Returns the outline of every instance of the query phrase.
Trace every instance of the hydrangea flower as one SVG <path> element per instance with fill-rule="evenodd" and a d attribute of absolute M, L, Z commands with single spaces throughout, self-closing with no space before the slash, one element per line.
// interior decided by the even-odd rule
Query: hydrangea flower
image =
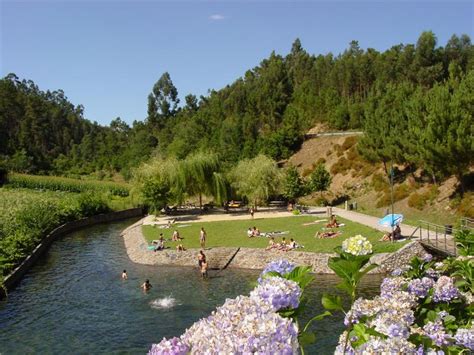
<path fill-rule="evenodd" d="M 417 279 L 411 280 L 408 284 L 407 288 L 408 292 L 416 295 L 417 297 L 424 298 L 428 295 L 429 291 L 433 286 L 434 285 L 434 281 L 430 278 L 426 277 L 421 278 L 423 279 Z"/>
<path fill-rule="evenodd" d="M 350 254 L 358 256 L 359 255 L 367 255 L 372 253 L 372 245 L 366 238 L 361 235 L 357 235 L 347 239 L 343 241 L 342 246 L 343 251 Z"/>
<path fill-rule="evenodd" d="M 469 329 L 463 328 L 459 328 L 454 336 L 454 337 L 456 344 L 464 347 L 470 350 L 474 350 L 474 325 Z"/>
<path fill-rule="evenodd" d="M 416 354 L 416 350 L 415 345 L 411 343 L 407 340 L 403 338 L 395 337 L 391 337 L 384 339 L 378 337 L 370 336 L 368 341 L 360 346 L 356 351 L 357 354 Z"/>
<path fill-rule="evenodd" d="M 394 292 L 397 292 L 402 290 L 406 286 L 407 282 L 406 278 L 400 277 L 393 277 L 391 278 L 384 278 L 380 287 L 381 295 L 381 296 L 386 298 L 390 298 L 392 297 Z"/>
<path fill-rule="evenodd" d="M 165 338 L 158 344 L 152 344 L 152 346 L 148 353 L 150 355 L 186 355 L 190 350 L 188 346 L 182 342 L 181 338 L 174 337 L 168 340 Z"/>
<path fill-rule="evenodd" d="M 278 259 L 280 260 L 276 260 L 269 263 L 262 272 L 259 277 L 258 282 L 261 283 L 264 278 L 264 275 L 269 272 L 277 272 L 282 275 L 289 273 L 295 269 L 296 265 L 296 264 L 290 262 L 284 259 Z"/>
<path fill-rule="evenodd" d="M 448 302 L 460 296 L 459 290 L 454 286 L 454 281 L 451 277 L 445 276 L 441 276 L 437 281 L 434 286 L 433 299 L 436 302 Z"/>
<path fill-rule="evenodd" d="M 429 262 L 432 261 L 433 257 L 431 254 L 426 254 L 423 258 L 422 260 L 425 262 Z"/>
<path fill-rule="evenodd" d="M 441 275 L 440 272 L 431 268 L 430 268 L 426 270 L 425 273 L 426 276 L 433 279 L 433 280 L 437 280 L 440 276 Z"/>
<path fill-rule="evenodd" d="M 258 297 L 271 304 L 276 311 L 287 308 L 297 308 L 299 304 L 299 301 L 302 291 L 296 282 L 278 277 L 270 277 L 262 280 L 261 284 L 254 289 L 250 294 L 250 297 Z"/>
<path fill-rule="evenodd" d="M 297 336 L 298 328 L 290 319 L 284 318 L 274 312 L 272 306 L 259 297 L 240 296 L 235 299 L 228 299 L 223 306 L 219 307 L 209 317 L 199 321 L 186 331 L 182 338 L 185 343 L 190 345 L 192 354 L 215 353 L 268 353 L 293 354 L 297 352 L 298 346 Z"/>
<path fill-rule="evenodd" d="M 445 329 L 441 321 L 439 319 L 434 322 L 428 322 L 423 328 L 424 333 L 427 337 L 431 338 L 436 345 L 440 347 L 445 346 L 450 344 L 450 337 L 445 331 Z"/>

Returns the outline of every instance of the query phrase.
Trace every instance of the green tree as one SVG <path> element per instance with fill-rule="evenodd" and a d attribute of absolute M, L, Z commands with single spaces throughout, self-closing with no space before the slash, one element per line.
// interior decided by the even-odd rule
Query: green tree
<path fill-rule="evenodd" d="M 281 186 L 281 173 L 277 166 L 275 161 L 263 155 L 259 155 L 252 159 L 241 160 L 232 170 L 229 175 L 232 186 L 239 195 L 248 199 L 255 207 L 261 203 L 267 200 L 270 196 L 278 193 Z"/>
<path fill-rule="evenodd" d="M 179 101 L 178 96 L 178 92 L 172 81 L 168 72 L 165 72 L 154 85 L 152 91 L 148 97 L 148 120 L 153 127 L 162 128 L 168 118 L 176 114 Z"/>
<path fill-rule="evenodd" d="M 285 176 L 283 182 L 283 196 L 290 200 L 294 200 L 306 194 L 306 187 L 304 182 L 297 170 L 295 166 L 290 166 L 286 171 Z"/>
<path fill-rule="evenodd" d="M 209 152 L 199 152 L 189 156 L 182 162 L 181 169 L 181 173 L 184 180 L 184 191 L 190 196 L 198 196 L 199 198 L 200 207 L 202 208 L 202 195 L 212 196 L 215 198 L 217 203 L 223 202 L 227 196 L 227 189 L 226 182 L 219 170 L 220 170 L 220 161 L 217 154 Z"/>
<path fill-rule="evenodd" d="M 322 196 L 322 192 L 327 190 L 331 183 L 332 179 L 329 173 L 326 169 L 323 163 L 321 163 L 314 169 L 310 176 L 309 185 L 309 189 L 314 192 L 315 191 L 319 191 Z"/>

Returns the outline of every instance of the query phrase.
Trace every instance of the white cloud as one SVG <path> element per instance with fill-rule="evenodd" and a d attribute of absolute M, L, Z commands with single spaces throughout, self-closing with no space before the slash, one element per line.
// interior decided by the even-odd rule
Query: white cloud
<path fill-rule="evenodd" d="M 221 21 L 225 19 L 225 16 L 221 14 L 214 14 L 210 16 L 209 15 L 209 19 L 215 21 Z"/>

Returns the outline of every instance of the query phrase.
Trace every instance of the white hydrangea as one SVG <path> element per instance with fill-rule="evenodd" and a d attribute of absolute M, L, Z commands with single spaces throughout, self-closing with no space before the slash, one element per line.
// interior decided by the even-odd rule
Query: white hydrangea
<path fill-rule="evenodd" d="M 342 243 L 342 248 L 344 252 L 349 253 L 356 256 L 361 255 L 367 255 L 372 253 L 372 245 L 366 238 L 361 235 L 357 235 L 347 239 Z"/>

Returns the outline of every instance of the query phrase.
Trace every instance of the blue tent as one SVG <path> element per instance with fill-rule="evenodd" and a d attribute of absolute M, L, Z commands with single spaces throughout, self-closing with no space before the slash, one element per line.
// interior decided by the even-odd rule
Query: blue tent
<path fill-rule="evenodd" d="M 387 215 L 381 219 L 380 219 L 378 223 L 383 226 L 387 227 L 391 227 L 395 226 L 399 224 L 403 221 L 403 215 L 401 214 L 389 214 Z"/>

